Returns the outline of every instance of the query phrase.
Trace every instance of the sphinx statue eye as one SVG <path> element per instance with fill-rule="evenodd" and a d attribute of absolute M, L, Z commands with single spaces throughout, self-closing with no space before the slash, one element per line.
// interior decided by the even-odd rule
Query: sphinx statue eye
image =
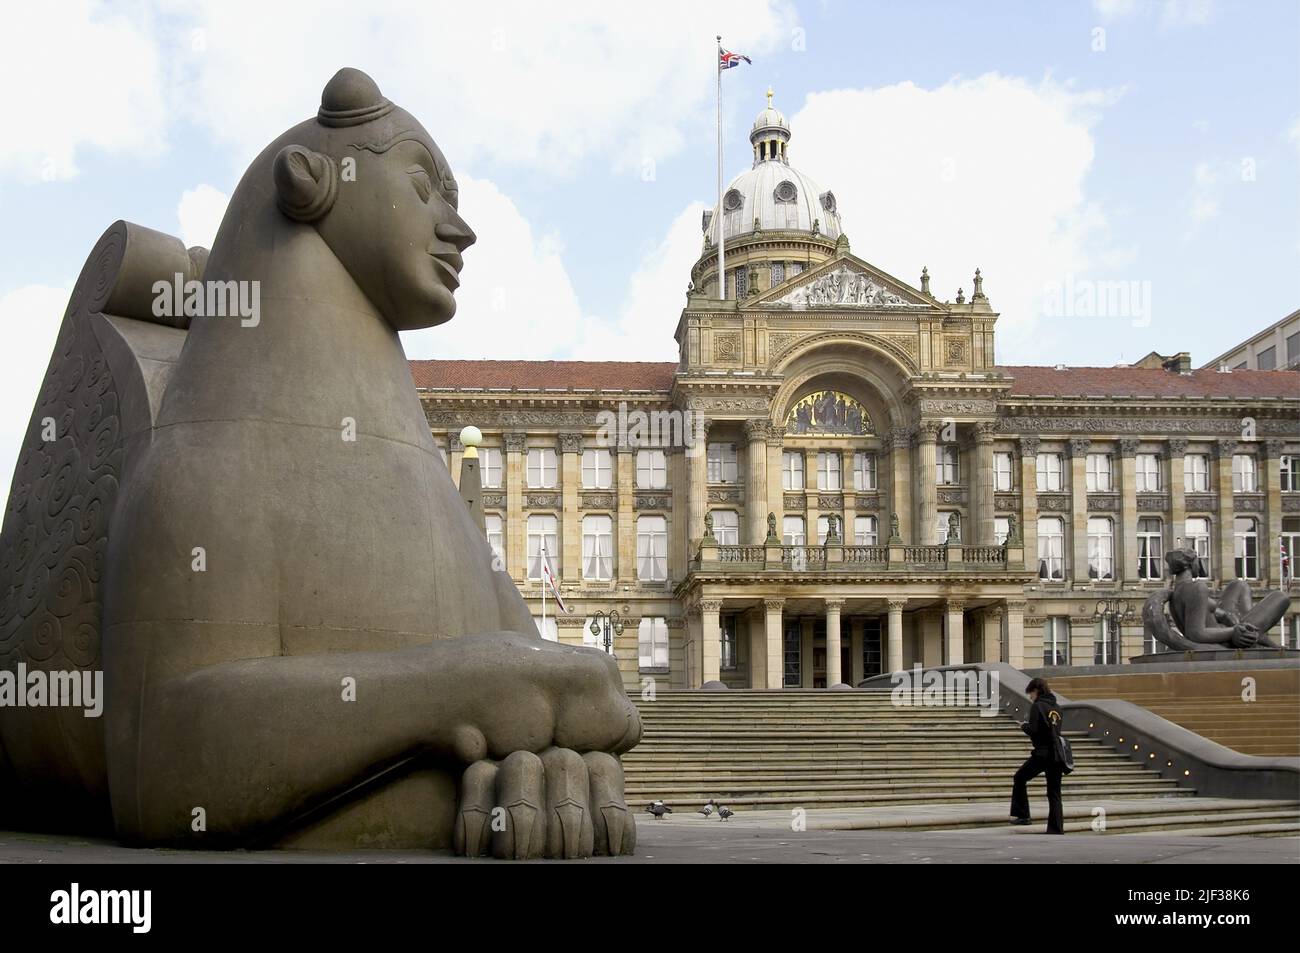
<path fill-rule="evenodd" d="M 407 170 L 413 181 L 413 184 L 418 194 L 423 202 L 427 203 L 432 193 L 432 181 L 427 171 L 422 166 L 414 166 Z"/>

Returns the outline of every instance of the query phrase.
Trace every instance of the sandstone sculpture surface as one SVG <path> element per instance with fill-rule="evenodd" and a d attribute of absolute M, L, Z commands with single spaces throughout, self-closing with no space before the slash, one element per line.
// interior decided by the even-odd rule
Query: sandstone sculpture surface
<path fill-rule="evenodd" d="M 235 191 L 210 254 L 148 229 L 117 222 L 99 239 L 74 289 L 17 466 L 0 537 L 0 672 L 104 674 L 103 717 L 72 706 L 0 706 L 0 827 L 113 834 L 128 843 L 189 846 L 424 847 L 521 857 L 631 853 L 635 839 L 617 756 L 640 740 L 640 722 L 609 655 L 543 641 L 509 575 L 493 570 L 491 553 L 436 451 L 397 332 L 451 319 L 462 256 L 475 237 L 457 211 L 456 182 L 438 146 L 418 122 L 386 99 L 366 74 L 345 68 L 327 84 L 318 115 L 283 133 L 254 160 Z M 159 282 L 201 291 L 201 298 L 160 307 Z M 256 303 L 255 312 L 213 313 L 213 300 Z"/>

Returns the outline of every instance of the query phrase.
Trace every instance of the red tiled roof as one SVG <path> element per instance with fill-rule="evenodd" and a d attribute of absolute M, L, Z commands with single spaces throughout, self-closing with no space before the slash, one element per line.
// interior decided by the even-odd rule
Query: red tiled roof
<path fill-rule="evenodd" d="M 1175 398 L 1182 397 L 1238 398 L 1300 397 L 1300 371 L 1282 371 L 1236 370 L 1224 374 L 1212 369 L 1203 369 L 1181 374 L 1160 368 L 1111 367 L 1069 367 L 1059 370 L 1050 366 L 1002 366 L 997 369 L 1014 378 L 1009 396 L 1084 397 L 1090 396 Z"/>
<path fill-rule="evenodd" d="M 667 392 L 671 387 L 678 364 L 661 362 L 480 360 L 411 360 L 410 365 L 416 388 L 461 388 L 484 389 L 513 388 L 533 390 L 553 388 L 573 388 L 609 390 L 642 390 Z"/>
<path fill-rule="evenodd" d="M 1002 366 L 997 369 L 1015 379 L 1008 395 L 1015 397 L 1123 397 L 1300 398 L 1300 371 L 1237 370 L 1227 373 L 1203 368 L 1184 375 L 1159 368 L 1107 367 L 1071 367 L 1060 370 L 1050 366 Z M 667 362 L 476 360 L 411 360 L 410 367 L 417 388 L 524 389 L 577 389 L 669 391 L 678 365 Z"/>

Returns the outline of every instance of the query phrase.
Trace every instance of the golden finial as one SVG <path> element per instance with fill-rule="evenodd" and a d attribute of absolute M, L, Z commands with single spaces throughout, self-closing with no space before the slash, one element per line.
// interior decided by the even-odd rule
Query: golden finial
<path fill-rule="evenodd" d="M 772 101 L 774 93 L 770 85 L 766 94 L 767 100 L 767 108 L 772 109 Z"/>

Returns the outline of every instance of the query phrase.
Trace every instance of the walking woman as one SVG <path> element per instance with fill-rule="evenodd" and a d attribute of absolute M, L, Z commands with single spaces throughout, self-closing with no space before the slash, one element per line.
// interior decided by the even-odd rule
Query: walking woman
<path fill-rule="evenodd" d="M 1027 693 L 1032 703 L 1027 721 L 1021 724 L 1022 730 L 1030 737 L 1033 747 L 1031 756 L 1014 774 L 1010 822 L 1014 825 L 1027 825 L 1032 823 L 1027 791 L 1027 783 L 1040 774 L 1045 774 L 1049 809 L 1046 834 L 1063 834 L 1063 810 L 1061 794 L 1063 767 L 1057 757 L 1056 736 L 1061 724 L 1061 713 L 1055 696 L 1044 679 L 1034 677 L 1028 684 Z"/>

